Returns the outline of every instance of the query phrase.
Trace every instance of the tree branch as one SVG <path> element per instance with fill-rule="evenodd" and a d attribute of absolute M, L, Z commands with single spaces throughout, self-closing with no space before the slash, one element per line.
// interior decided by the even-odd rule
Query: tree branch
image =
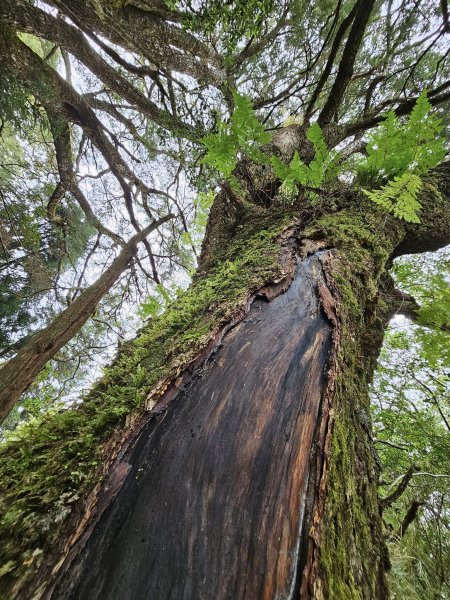
<path fill-rule="evenodd" d="M 122 238 L 101 223 L 100 219 L 96 216 L 87 199 L 81 190 L 76 181 L 73 164 L 69 125 L 66 120 L 57 117 L 48 110 L 47 110 L 54 143 L 59 174 L 62 187 L 72 193 L 85 215 L 89 224 L 96 228 L 98 232 L 107 236 L 120 246 L 124 245 Z M 47 212 L 54 213 L 54 194 L 59 187 L 58 185 L 47 207 Z"/>
<path fill-rule="evenodd" d="M 339 66 L 337 75 L 326 102 L 318 118 L 319 125 L 322 126 L 330 122 L 341 104 L 345 92 L 353 74 L 354 65 L 358 51 L 362 42 L 364 33 L 370 17 L 371 12 L 375 4 L 375 0 L 358 0 L 356 12 L 353 22 L 342 56 Z"/>
<path fill-rule="evenodd" d="M 305 119 L 306 120 L 310 118 L 317 100 L 330 74 L 343 38 L 345 33 L 355 17 L 357 11 L 358 3 L 355 3 L 354 7 L 345 19 L 341 23 L 337 31 L 331 47 L 327 62 L 316 86 L 312 94 L 306 110 Z"/>
<path fill-rule="evenodd" d="M 412 478 L 415 472 L 419 471 L 419 467 L 415 465 L 412 465 L 405 474 L 402 478 L 398 486 L 391 494 L 384 498 L 380 500 L 380 505 L 383 510 L 389 507 L 403 494 Z"/>
<path fill-rule="evenodd" d="M 174 214 L 169 214 L 151 223 L 141 231 L 133 236 L 123 247 L 112 263 L 96 281 L 86 289 L 63 311 L 46 327 L 31 337 L 15 356 L 0 368 L 0 423 L 6 418 L 15 404 L 48 362 L 81 328 L 95 310 L 99 302 L 115 283 L 136 253 L 139 243 L 145 239 L 150 233 L 169 220 L 174 218 Z"/>
<path fill-rule="evenodd" d="M 371 110 L 371 115 L 351 123 L 348 123 L 343 126 L 346 137 L 363 132 L 377 125 L 385 119 L 385 109 L 396 102 L 393 100 L 389 100 L 376 107 Z M 450 98 L 450 90 L 444 92 L 450 87 L 450 79 L 437 88 L 428 92 L 428 98 L 432 106 L 437 106 L 449 100 Z M 409 99 L 399 102 L 394 110 L 397 116 L 402 116 L 410 113 L 417 101 L 418 95 Z"/>
<path fill-rule="evenodd" d="M 136 88 L 100 56 L 86 40 L 80 31 L 73 26 L 21 0 L 4 0 L 0 6 L 0 16 L 20 30 L 51 40 L 71 53 L 96 75 L 105 85 L 128 101 L 153 121 L 163 128 L 189 139 L 196 139 L 203 134 L 168 112 L 161 109 Z"/>
<path fill-rule="evenodd" d="M 422 501 L 413 501 L 410 506 L 403 520 L 401 525 L 392 537 L 400 539 L 404 536 L 408 528 L 417 516 L 419 508 L 425 505 L 426 503 Z"/>
<path fill-rule="evenodd" d="M 140 53 L 154 64 L 189 75 L 199 81 L 208 81 L 217 86 L 225 81 L 226 75 L 220 66 L 220 59 L 213 49 L 179 26 L 170 25 L 165 19 L 150 10 L 144 11 L 127 3 L 121 8 L 116 7 L 110 2 L 97 2 L 98 10 L 93 9 L 92 5 L 78 0 L 50 0 L 48 3 L 56 7 L 82 30 L 88 32 L 94 32 L 131 51 Z"/>
<path fill-rule="evenodd" d="M 124 178 L 128 179 L 131 183 L 139 188 L 146 186 L 131 169 L 105 134 L 101 123 L 85 99 L 72 88 L 59 74 L 50 67 L 24 43 L 12 33 L 0 37 L 0 64 L 15 77 L 21 79 L 23 83 L 42 103 L 47 110 L 56 117 L 78 124 L 101 153 L 109 167 L 124 189 Z M 8 60 L 10 56 L 14 57 L 12 61 Z"/>

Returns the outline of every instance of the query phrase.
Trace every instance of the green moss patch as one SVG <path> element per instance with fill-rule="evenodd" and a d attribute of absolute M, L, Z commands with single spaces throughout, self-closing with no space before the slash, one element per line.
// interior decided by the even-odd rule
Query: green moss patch
<path fill-rule="evenodd" d="M 333 413 L 330 454 L 327 463 L 327 494 L 322 523 L 320 554 L 321 579 L 325 582 L 324 597 L 343 600 L 377 597 L 377 586 L 381 585 L 385 550 L 382 537 L 377 494 L 378 464 L 371 446 L 368 386 L 382 341 L 387 307 L 379 293 L 386 271 L 386 264 L 393 249 L 401 238 L 403 225 L 393 221 L 393 227 L 382 227 L 377 212 L 367 213 L 357 210 L 346 209 L 332 217 L 326 216 L 314 223 L 310 233 L 316 237 L 320 234 L 336 249 L 331 275 L 340 301 L 339 311 L 340 339 L 337 357 L 337 376 L 332 408 Z"/>

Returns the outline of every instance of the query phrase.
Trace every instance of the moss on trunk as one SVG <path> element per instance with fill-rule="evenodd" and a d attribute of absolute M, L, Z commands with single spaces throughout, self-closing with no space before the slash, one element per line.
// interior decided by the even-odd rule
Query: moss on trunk
<path fill-rule="evenodd" d="M 322 428 L 323 455 L 318 470 L 315 504 L 311 518 L 310 543 L 302 590 L 302 598 L 367 599 L 387 597 L 384 573 L 386 551 L 382 537 L 377 491 L 379 468 L 371 443 L 370 432 L 368 388 L 382 341 L 387 313 L 379 292 L 386 275 L 386 269 L 391 252 L 402 236 L 402 224 L 392 221 L 389 228 L 381 227 L 383 216 L 361 200 L 359 204 L 345 207 L 336 215 L 325 215 L 304 232 L 312 238 L 321 238 L 334 249 L 333 256 L 325 266 L 329 288 L 335 299 L 335 356 L 330 372 L 328 403 L 325 407 Z"/>
<path fill-rule="evenodd" d="M 75 520 L 94 485 L 105 473 L 115 450 L 111 445 L 111 435 L 121 439 L 143 413 L 154 405 L 167 388 L 179 379 L 205 348 L 211 350 L 218 341 L 224 327 L 245 312 L 251 295 L 263 286 L 286 276 L 287 261 L 293 255 L 289 248 L 283 261 L 281 248 L 288 246 L 289 226 L 295 220 L 293 214 L 282 210 L 270 214 L 250 206 L 241 215 L 233 237 L 221 250 L 221 259 L 194 280 L 190 288 L 183 294 L 160 316 L 151 320 L 134 340 L 125 344 L 116 360 L 106 371 L 102 379 L 78 406 L 50 412 L 20 428 L 0 448 L 0 594 L 16 597 L 24 583 L 34 576 L 48 553 L 57 542 L 71 514 L 76 514 Z"/>
<path fill-rule="evenodd" d="M 344 188 L 324 195 L 313 208 L 302 196 L 292 203 L 276 197 L 267 209 L 244 203 L 240 207 L 231 206 L 222 192 L 212 210 L 200 268 L 190 288 L 164 314 L 148 323 L 134 341 L 127 343 L 99 383 L 78 406 L 49 413 L 19 430 L 0 450 L 0 538 L 2 562 L 0 592 L 8 598 L 26 598 L 51 572 L 55 564 L 86 526 L 88 514 L 93 512 L 100 481 L 147 409 L 151 409 L 164 393 L 173 395 L 190 372 L 220 341 L 222 332 L 245 313 L 252 295 L 271 283 L 279 294 L 292 278 L 295 236 L 302 255 L 318 248 L 331 249 L 323 263 L 327 286 L 319 291 L 323 308 L 334 327 L 334 347 L 328 374 L 328 392 L 317 429 L 318 452 L 310 487 L 307 514 L 309 534 L 303 543 L 301 565 L 303 573 L 302 598 L 384 598 L 386 593 L 383 571 L 387 561 L 382 537 L 377 494 L 378 464 L 371 445 L 367 387 L 371 379 L 390 308 L 384 295 L 390 259 L 412 230 L 369 203 L 367 199 Z"/>

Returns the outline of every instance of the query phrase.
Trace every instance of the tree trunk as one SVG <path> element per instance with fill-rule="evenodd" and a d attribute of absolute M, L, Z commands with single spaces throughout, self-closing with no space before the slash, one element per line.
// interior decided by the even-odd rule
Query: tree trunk
<path fill-rule="evenodd" d="M 38 475 L 24 484 L 17 475 L 23 446 L 9 445 L 9 486 L 1 500 L 13 502 L 10 519 L 21 517 L 14 539 L 4 526 L 0 535 L 12 568 L 4 577 L 8 598 L 135 599 L 227 598 L 378 599 L 387 598 L 385 575 L 388 561 L 382 534 L 377 487 L 379 468 L 371 442 L 368 391 L 385 326 L 397 302 L 387 270 L 396 253 L 438 246 L 449 237 L 448 166 L 424 187 L 422 224 L 411 226 L 385 214 L 362 196 L 346 189 L 325 194 L 314 208 L 301 197 L 291 204 L 276 195 L 265 208 L 245 203 L 235 206 L 222 191 L 213 205 L 199 271 L 190 289 L 168 312 L 148 324 L 137 340 L 126 347 L 107 377 L 79 407 L 52 421 L 51 453 L 60 452 L 59 479 L 45 489 L 42 453 L 34 459 L 33 448 L 26 448 Z M 94 427 L 101 408 L 114 412 L 116 398 L 125 393 L 128 419 Z M 95 470 L 86 458 L 88 443 L 102 448 L 102 467 Z M 82 435 L 60 425 L 74 418 L 83 424 Z M 77 488 L 73 474 L 75 468 L 86 470 L 86 482 Z M 77 492 L 82 499 L 72 506 L 62 496 Z M 42 436 L 34 435 L 34 449 L 46 431 L 44 423 Z M 140 372 L 139 385 L 132 380 L 135 370 Z"/>
<path fill-rule="evenodd" d="M 326 370 L 331 343 L 331 326 L 320 307 L 316 287 L 325 285 L 319 256 L 314 254 L 300 263 L 295 279 L 287 291 L 270 302 L 256 299 L 245 319 L 224 336 L 223 345 L 197 373 L 168 406 L 146 424 L 129 454 L 116 465 L 116 469 L 128 474 L 113 503 L 108 507 L 82 552 L 59 586 L 55 597 L 80 599 L 166 598 L 274 598 L 298 587 L 301 540 L 307 532 L 303 527 L 311 448 L 315 439 L 327 386 Z M 149 563 L 155 576 L 147 576 Z"/>

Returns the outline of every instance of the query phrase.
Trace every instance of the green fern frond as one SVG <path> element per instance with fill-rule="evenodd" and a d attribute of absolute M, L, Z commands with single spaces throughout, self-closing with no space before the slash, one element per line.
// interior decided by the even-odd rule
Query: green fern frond
<path fill-rule="evenodd" d="M 250 99 L 237 93 L 233 93 L 233 97 L 235 106 L 231 119 L 231 136 L 236 138 L 240 147 L 245 147 L 256 143 L 263 145 L 269 143 L 272 137 L 270 133 L 265 131 L 264 127 L 257 118 Z"/>
<path fill-rule="evenodd" d="M 358 166 L 358 178 L 364 182 L 371 180 L 375 183 L 384 179 L 390 179 L 409 171 L 413 171 L 419 174 L 423 174 L 443 160 L 445 153 L 444 140 L 440 134 L 442 130 L 441 120 L 430 113 L 432 107 L 428 99 L 426 91 L 422 91 L 407 121 L 403 123 L 397 118 L 393 110 L 388 112 L 384 121 L 370 134 L 367 146 L 367 156 Z"/>
<path fill-rule="evenodd" d="M 412 223 L 420 223 L 420 219 L 418 213 L 421 208 L 421 204 L 417 201 L 417 195 L 421 188 L 422 184 L 421 178 L 417 175 L 411 172 L 407 172 L 402 175 L 395 178 L 380 189 L 371 191 L 367 190 L 363 190 L 364 194 L 377 204 L 385 208 L 399 218 Z"/>
<path fill-rule="evenodd" d="M 359 181 L 377 183 L 387 179 L 391 180 L 379 190 L 369 191 L 363 190 L 365 194 L 375 202 L 384 207 L 400 218 L 410 222 L 420 223 L 418 215 L 420 204 L 417 200 L 417 194 L 421 185 L 421 177 L 442 161 L 446 154 L 443 137 L 440 135 L 442 130 L 441 120 L 430 113 L 432 107 L 424 90 L 420 95 L 406 123 L 401 123 L 392 110 L 387 113 L 386 118 L 371 134 L 367 146 L 367 157 L 359 163 L 358 174 Z"/>
<path fill-rule="evenodd" d="M 220 127 L 218 134 L 211 134 L 203 138 L 202 142 L 207 149 L 207 154 L 203 157 L 202 162 L 218 170 L 225 178 L 229 177 L 236 166 L 237 162 L 238 144 L 237 139 L 233 136 L 228 135 L 227 131 Z"/>
<path fill-rule="evenodd" d="M 232 173 L 237 164 L 239 153 L 243 153 L 256 162 L 261 163 L 269 163 L 269 158 L 260 151 L 259 146 L 269 143 L 272 137 L 270 133 L 266 132 L 263 126 L 256 117 L 250 99 L 235 93 L 233 95 L 235 107 L 229 123 L 219 122 L 218 133 L 208 135 L 201 140 L 208 151 L 201 161 L 211 166 L 219 171 L 223 177 L 235 186 L 235 182 L 232 177 Z"/>

